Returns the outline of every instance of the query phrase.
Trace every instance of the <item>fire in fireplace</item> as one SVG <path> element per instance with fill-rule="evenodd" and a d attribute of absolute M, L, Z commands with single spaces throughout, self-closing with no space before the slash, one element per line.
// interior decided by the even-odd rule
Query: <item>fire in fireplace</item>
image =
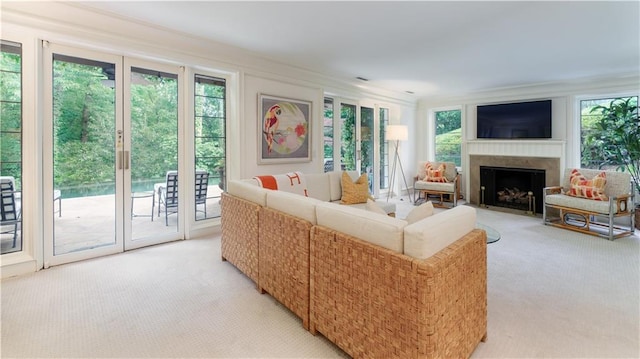
<path fill-rule="evenodd" d="M 481 204 L 489 206 L 495 206 L 521 210 L 532 213 L 542 213 L 542 193 L 545 186 L 545 170 L 539 169 L 532 169 L 501 167 L 496 167 L 480 166 Z"/>

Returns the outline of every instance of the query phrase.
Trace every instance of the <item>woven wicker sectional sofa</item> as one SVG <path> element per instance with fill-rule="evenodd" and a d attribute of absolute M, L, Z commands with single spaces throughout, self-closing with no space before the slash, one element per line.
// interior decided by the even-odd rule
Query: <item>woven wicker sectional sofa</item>
<path fill-rule="evenodd" d="M 340 198 L 340 172 L 306 175 L 309 197 L 262 188 L 248 180 L 230 181 L 222 202 L 222 256 L 255 282 L 259 291 L 268 293 L 302 319 L 303 327 L 314 334 L 321 333 L 354 358 L 455 358 L 469 357 L 480 341 L 485 341 L 487 332 L 487 289 L 486 232 L 475 228 L 475 209 L 462 205 L 409 224 L 404 220 L 363 209 L 331 202 Z"/>

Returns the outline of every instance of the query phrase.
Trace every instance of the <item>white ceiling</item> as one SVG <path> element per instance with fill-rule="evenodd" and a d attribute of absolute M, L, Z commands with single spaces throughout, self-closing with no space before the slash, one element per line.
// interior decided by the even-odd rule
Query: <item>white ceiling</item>
<path fill-rule="evenodd" d="M 396 2 L 335 1 L 315 2 L 245 2 L 124 1 L 97 2 L 89 1 L 80 5 L 115 13 L 125 17 L 242 48 L 270 59 L 350 81 L 357 77 L 369 78 L 368 85 L 396 91 L 412 91 L 418 96 L 447 96 L 551 82 L 564 82 L 595 77 L 637 75 L 640 71 L 640 1 L 621 2 L 605 1 L 540 2 L 422 1 Z"/>

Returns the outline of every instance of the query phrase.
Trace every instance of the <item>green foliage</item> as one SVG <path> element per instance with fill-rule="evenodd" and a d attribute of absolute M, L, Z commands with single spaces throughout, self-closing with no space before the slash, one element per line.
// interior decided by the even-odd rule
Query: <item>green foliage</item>
<path fill-rule="evenodd" d="M 457 166 L 461 166 L 461 145 L 462 141 L 461 120 L 461 110 L 437 111 L 436 114 L 435 122 L 436 130 L 435 145 L 436 150 L 435 159 L 441 162 L 454 162 Z"/>
<path fill-rule="evenodd" d="M 640 192 L 640 121 L 638 115 L 638 97 L 630 97 L 628 98 L 618 98 L 611 101 L 607 106 L 599 105 L 592 108 L 588 113 L 600 115 L 594 122 L 596 131 L 587 132 L 585 140 L 588 153 L 602 161 L 601 166 L 608 164 L 617 166 L 617 170 L 629 172 L 636 185 L 638 192 Z"/>
<path fill-rule="evenodd" d="M 436 128 L 436 136 L 439 135 L 451 132 L 452 131 L 461 128 L 461 110 L 450 110 L 448 111 L 440 111 L 436 112 L 435 124 Z"/>
<path fill-rule="evenodd" d="M 0 175 L 14 177 L 17 191 L 21 189 L 22 177 L 21 167 L 22 157 L 22 123 L 21 100 L 22 96 L 21 71 L 21 55 L 7 52 L 0 52 L 0 129 L 2 136 L 0 143 Z"/>
<path fill-rule="evenodd" d="M 461 166 L 461 128 L 459 128 L 436 136 L 436 151 L 435 160 L 441 162 L 454 162 L 457 166 Z"/>
<path fill-rule="evenodd" d="M 323 134 L 324 138 L 323 143 L 323 149 L 324 159 L 333 159 L 333 113 L 334 115 L 333 106 L 332 102 L 330 107 L 325 103 L 324 112 L 324 117 Z"/>
<path fill-rule="evenodd" d="M 351 105 L 343 105 L 341 108 L 342 130 L 342 139 L 341 158 L 345 170 L 356 170 L 356 142 L 355 144 L 356 107 Z"/>

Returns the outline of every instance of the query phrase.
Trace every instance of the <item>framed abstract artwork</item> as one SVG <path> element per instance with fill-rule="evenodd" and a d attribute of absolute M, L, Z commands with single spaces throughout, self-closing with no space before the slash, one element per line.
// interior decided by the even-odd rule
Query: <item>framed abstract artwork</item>
<path fill-rule="evenodd" d="M 311 162 L 311 124 L 312 102 L 261 94 L 258 97 L 258 164 L 305 162 Z"/>

